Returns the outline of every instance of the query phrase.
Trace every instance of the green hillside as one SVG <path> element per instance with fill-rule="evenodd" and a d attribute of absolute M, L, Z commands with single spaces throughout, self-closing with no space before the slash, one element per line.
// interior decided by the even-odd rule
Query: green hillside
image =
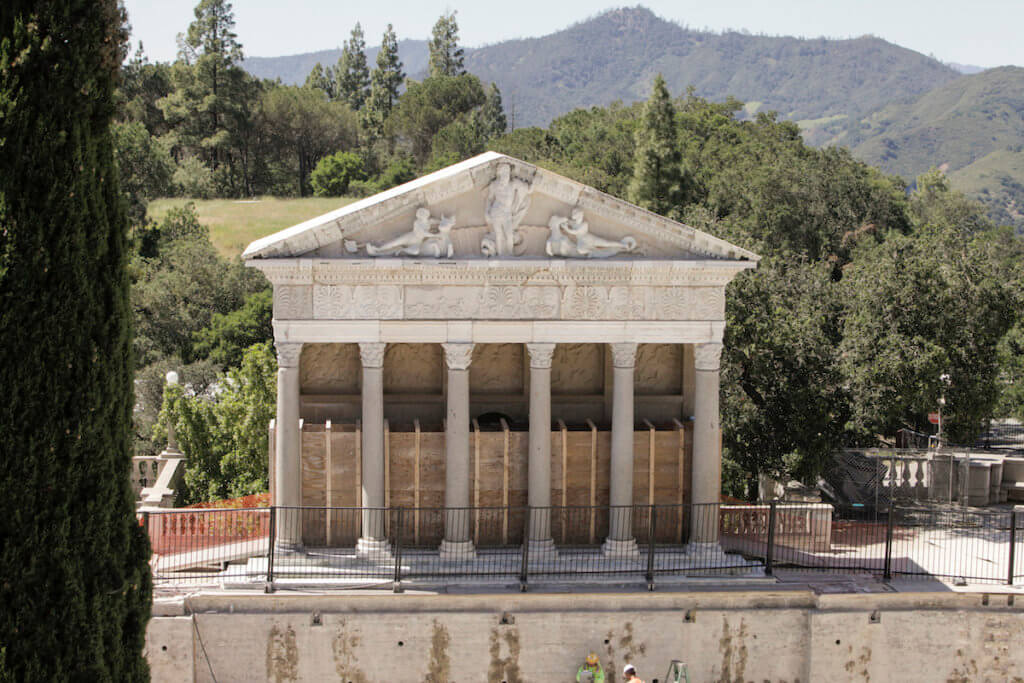
<path fill-rule="evenodd" d="M 912 179 L 932 166 L 940 167 L 949 174 L 955 186 L 988 203 L 995 219 L 1022 225 L 1020 208 L 1024 206 L 1024 98 L 1024 67 L 1002 67 L 963 77 L 914 99 L 890 104 L 852 124 L 846 124 L 830 142 L 848 145 L 858 157 L 887 171 Z"/>

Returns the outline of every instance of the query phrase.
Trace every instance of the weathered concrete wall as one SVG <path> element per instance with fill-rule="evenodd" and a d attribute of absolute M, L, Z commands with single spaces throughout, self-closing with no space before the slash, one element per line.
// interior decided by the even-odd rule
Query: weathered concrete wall
<path fill-rule="evenodd" d="M 599 653 L 610 683 L 617 682 L 624 662 L 633 662 L 648 683 L 662 679 L 673 657 L 688 663 L 691 681 L 1022 681 L 1024 649 L 1012 646 L 1024 635 L 1024 613 L 1004 595 L 942 593 L 827 595 L 791 591 L 669 594 L 485 595 L 442 596 L 406 595 L 194 595 L 177 607 L 183 616 L 156 616 L 149 625 L 148 654 L 154 681 L 349 681 L 354 683 L 419 681 L 488 682 L 569 681 L 588 651 Z M 173 608 L 162 607 L 157 614 L 173 614 Z"/>

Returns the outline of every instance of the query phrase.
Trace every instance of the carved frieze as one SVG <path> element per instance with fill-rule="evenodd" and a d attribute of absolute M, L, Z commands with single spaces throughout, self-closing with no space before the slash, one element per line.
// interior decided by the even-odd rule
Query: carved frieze
<path fill-rule="evenodd" d="M 569 286 L 564 289 L 562 297 L 562 319 L 585 320 L 626 320 L 643 319 L 644 303 L 641 290 L 623 286 Z"/>
<path fill-rule="evenodd" d="M 403 288 L 394 286 L 370 285 L 314 285 L 313 290 L 313 319 L 360 319 L 364 320 L 381 319 L 401 319 L 403 314 Z"/>
<path fill-rule="evenodd" d="M 455 216 L 442 216 L 438 219 L 431 217 L 429 208 L 421 207 L 416 210 L 411 230 L 381 244 L 369 243 L 362 245 L 353 240 L 345 240 L 345 249 L 350 253 L 358 253 L 361 248 L 370 256 L 389 255 L 395 256 L 399 255 L 418 256 L 438 258 L 450 258 L 454 253 L 451 238 L 451 232 L 455 225 Z"/>
<path fill-rule="evenodd" d="M 279 285 L 274 288 L 273 303 L 273 318 L 279 320 L 300 319 L 308 319 L 312 317 L 312 287 L 308 285 Z"/>

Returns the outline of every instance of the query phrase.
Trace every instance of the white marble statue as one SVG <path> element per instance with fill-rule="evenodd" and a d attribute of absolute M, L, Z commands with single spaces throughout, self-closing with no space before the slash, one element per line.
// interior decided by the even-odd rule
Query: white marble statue
<path fill-rule="evenodd" d="M 445 257 L 452 257 L 453 251 L 450 234 L 455 222 L 454 216 L 443 216 L 439 219 L 431 218 L 429 208 L 421 207 L 416 212 L 412 230 L 380 245 L 366 244 L 366 251 L 370 256 L 387 255 L 399 255 Z"/>
<path fill-rule="evenodd" d="M 491 228 L 491 234 L 481 240 L 481 252 L 487 256 L 512 256 L 517 245 L 523 240 L 517 229 L 529 208 L 531 185 L 521 178 L 513 177 L 511 164 L 502 163 L 497 166 L 496 178 L 489 184 L 485 208 L 485 221 Z"/>
<path fill-rule="evenodd" d="M 608 240 L 590 233 L 588 223 L 584 218 L 583 209 L 574 208 L 569 217 L 553 215 L 549 221 L 550 235 L 545 248 L 546 253 L 551 256 L 595 258 L 603 258 L 613 256 L 620 253 L 634 251 L 637 245 L 635 238 L 628 236 L 619 241 Z"/>

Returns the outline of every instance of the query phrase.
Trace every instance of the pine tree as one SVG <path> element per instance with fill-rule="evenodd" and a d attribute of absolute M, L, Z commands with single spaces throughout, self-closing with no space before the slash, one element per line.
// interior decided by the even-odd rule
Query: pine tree
<path fill-rule="evenodd" d="M 342 53 L 335 70 L 338 93 L 337 98 L 346 102 L 356 111 L 361 110 L 368 96 L 370 85 L 370 76 L 365 53 L 365 45 L 364 34 L 360 24 L 357 22 L 351 33 L 351 37 L 343 46 Z"/>
<path fill-rule="evenodd" d="M 319 61 L 310 72 L 305 82 L 305 86 L 310 88 L 319 89 L 324 92 L 328 100 L 334 100 L 338 98 L 337 85 L 332 67 L 324 67 Z"/>
<path fill-rule="evenodd" d="M 135 519 L 129 483 L 133 397 L 130 316 L 126 252 L 127 225 L 114 164 L 110 124 L 114 114 L 114 89 L 125 54 L 125 16 L 118 0 L 6 0 L 0 7 L 0 383 L 5 399 L 0 405 L 0 637 L 7 674 L 20 681 L 146 681 L 149 673 L 142 653 L 151 600 L 148 541 Z"/>
<path fill-rule="evenodd" d="M 399 89 L 405 77 L 399 56 L 397 36 L 389 23 L 383 35 L 381 47 L 377 55 L 376 66 L 372 74 L 370 96 L 363 111 L 362 122 L 363 128 L 372 139 L 382 135 L 383 123 L 390 114 L 399 96 Z"/>
<path fill-rule="evenodd" d="M 644 106 L 641 123 L 635 134 L 636 145 L 633 176 L 628 192 L 630 201 L 659 214 L 666 215 L 677 213 L 684 198 L 683 193 L 684 176 L 681 161 L 675 112 L 663 77 L 659 73 L 655 79 L 651 95 Z"/>
<path fill-rule="evenodd" d="M 487 92 L 485 101 L 479 112 L 480 131 L 483 138 L 487 140 L 504 134 L 508 128 L 508 122 L 505 115 L 500 91 L 496 84 L 492 82 Z"/>
<path fill-rule="evenodd" d="M 464 50 L 458 44 L 458 27 L 456 19 L 456 10 L 448 14 L 443 14 L 434 25 L 432 32 L 432 38 L 429 42 L 429 73 L 430 77 L 445 76 L 457 76 L 466 73 L 464 66 Z"/>

